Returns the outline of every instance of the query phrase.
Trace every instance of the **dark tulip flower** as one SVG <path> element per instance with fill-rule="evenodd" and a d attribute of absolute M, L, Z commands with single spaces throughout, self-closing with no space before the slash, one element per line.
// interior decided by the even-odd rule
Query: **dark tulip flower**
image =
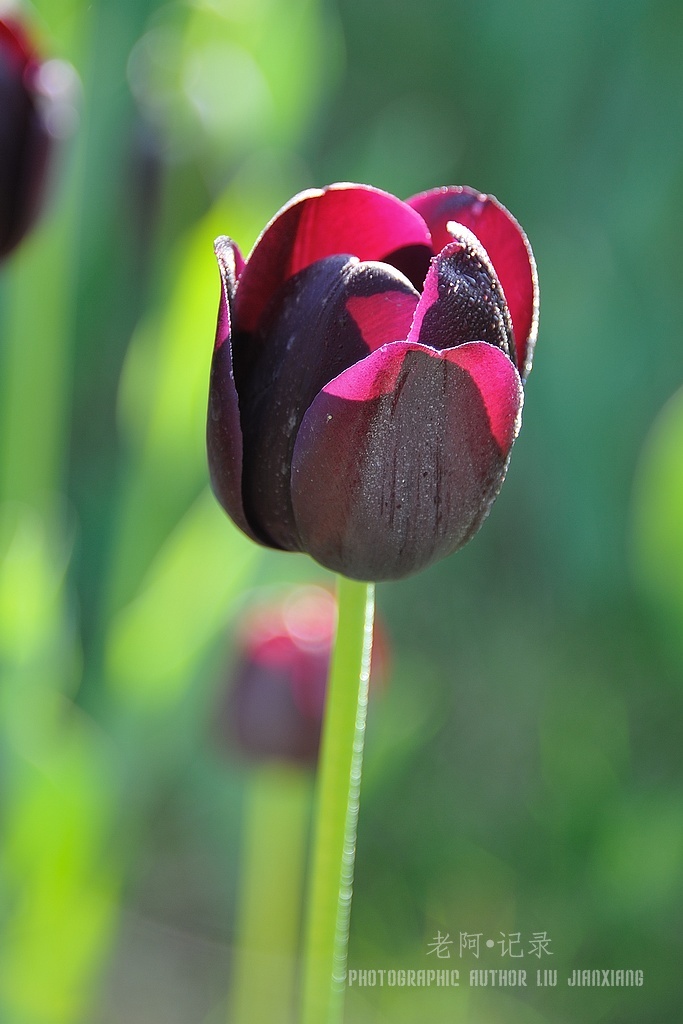
<path fill-rule="evenodd" d="M 75 115 L 72 103 L 76 75 L 70 66 L 58 61 L 41 63 L 23 27 L 17 20 L 0 18 L 0 259 L 4 258 L 21 240 L 32 225 L 39 211 L 44 193 L 50 155 L 54 139 L 70 130 L 69 120 Z"/>
<path fill-rule="evenodd" d="M 306 552 L 327 568 L 360 580 L 397 579 L 417 571 L 458 549 L 476 533 L 501 487 L 521 420 L 523 383 L 530 369 L 538 317 L 538 290 L 534 257 L 520 225 L 496 199 L 465 187 L 438 188 L 405 201 L 366 185 L 339 184 L 298 194 L 268 224 L 245 262 L 229 237 L 215 242 L 222 287 L 209 396 L 208 453 L 213 490 L 231 518 L 253 539 L 270 547 Z"/>
<path fill-rule="evenodd" d="M 317 758 L 324 710 L 327 679 L 337 620 L 337 607 L 335 597 L 323 588 L 312 586 L 296 588 L 276 600 L 264 602 L 252 608 L 241 622 L 236 641 L 237 657 L 225 706 L 220 716 L 220 735 L 227 734 L 235 746 L 248 758 L 254 760 L 277 760 L 313 765 Z M 372 684 L 375 689 L 386 674 L 387 655 L 384 634 L 380 627 L 372 659 Z"/>

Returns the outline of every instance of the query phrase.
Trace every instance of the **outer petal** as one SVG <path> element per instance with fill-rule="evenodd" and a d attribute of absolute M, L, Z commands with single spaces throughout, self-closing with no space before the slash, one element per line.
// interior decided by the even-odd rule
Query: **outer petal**
<path fill-rule="evenodd" d="M 211 369 L 207 426 L 207 453 L 212 487 L 220 503 L 236 524 L 252 539 L 262 542 L 248 523 L 242 501 L 242 457 L 243 441 L 240 421 L 238 399 L 233 370 L 231 327 L 231 310 L 238 267 L 243 263 L 238 248 L 230 239 L 223 237 L 217 240 L 215 246 L 222 283 L 215 345 Z"/>
<path fill-rule="evenodd" d="M 432 262 L 408 337 L 408 341 L 416 341 L 440 350 L 473 341 L 485 341 L 501 349 L 515 362 L 516 357 L 511 320 L 504 294 L 486 252 L 471 231 L 458 225 L 459 238 L 447 245 Z"/>
<path fill-rule="evenodd" d="M 439 251 L 452 240 L 452 235 L 447 228 L 448 223 L 454 221 L 472 230 L 487 251 L 502 287 L 510 310 L 517 350 L 517 364 L 524 380 L 530 371 L 538 324 L 539 300 L 536 266 L 529 242 L 521 227 L 505 207 L 492 196 L 485 195 L 465 186 L 451 186 L 425 192 L 408 199 L 407 203 L 423 217 L 431 230 L 435 251 Z"/>
<path fill-rule="evenodd" d="M 49 134 L 36 104 L 33 83 L 38 71 L 38 64 L 25 33 L 20 25 L 12 20 L 0 21 L 0 258 L 4 257 L 22 238 L 35 219 L 39 206 L 47 162 L 49 143 Z"/>
<path fill-rule="evenodd" d="M 523 391 L 517 371 L 503 351 L 480 341 L 439 352 L 412 342 L 389 344 L 348 369 L 323 389 L 307 411 L 298 434 L 292 464 L 292 501 L 303 548 L 324 566 L 354 578 L 368 580 L 397 579 L 413 573 L 462 546 L 478 529 L 503 483 L 510 449 L 520 426 Z"/>
<path fill-rule="evenodd" d="M 257 328 L 261 317 L 272 296 L 287 279 L 319 259 L 339 253 L 347 253 L 365 261 L 390 262 L 403 270 L 416 267 L 419 263 L 415 253 L 422 253 L 422 275 L 416 283 L 420 286 L 427 269 L 431 246 L 429 231 L 419 214 L 393 195 L 365 185 L 335 184 L 323 190 L 310 190 L 295 197 L 279 212 L 262 233 L 247 261 L 236 299 L 237 326 L 241 330 L 252 331 Z"/>
<path fill-rule="evenodd" d="M 244 442 L 243 492 L 246 514 L 257 530 L 276 546 L 297 550 L 301 547 L 291 505 L 290 485 L 291 457 L 301 420 L 312 400 L 330 380 L 379 346 L 406 336 L 418 301 L 418 295 L 401 273 L 384 264 L 362 263 L 352 257 L 336 255 L 317 261 L 287 281 L 281 288 L 270 316 L 265 318 L 258 337 L 249 336 L 243 363 L 238 359 L 236 367 Z"/>

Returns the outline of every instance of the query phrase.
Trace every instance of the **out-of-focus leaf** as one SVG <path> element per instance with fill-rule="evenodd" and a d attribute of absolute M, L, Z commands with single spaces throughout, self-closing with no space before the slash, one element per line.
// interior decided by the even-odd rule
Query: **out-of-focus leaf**
<path fill-rule="evenodd" d="M 49 44 L 55 50 L 54 56 L 74 60 L 79 54 L 88 22 L 87 17 L 92 5 L 88 0 L 33 0 L 33 5 L 44 24 L 38 26 L 48 33 L 49 43 L 44 48 L 49 55 Z"/>
<path fill-rule="evenodd" d="M 0 657 L 14 671 L 52 657 L 53 678 L 64 673 L 64 662 L 55 658 L 55 647 L 62 639 L 63 619 L 62 588 L 66 566 L 66 551 L 51 538 L 49 529 L 40 515 L 28 507 L 6 503 L 0 510 Z"/>
<path fill-rule="evenodd" d="M 597 845 L 594 865 L 595 877 L 602 890 L 602 897 L 608 899 L 613 906 L 621 910 L 635 911 L 654 915 L 675 900 L 680 890 L 681 864 L 683 860 L 683 810 L 679 796 L 674 793 L 651 791 L 644 793 L 635 793 L 610 809 L 602 821 L 602 828 Z"/>
<path fill-rule="evenodd" d="M 132 89 L 151 120 L 160 126 L 175 157 L 208 157 L 220 168 L 266 144 L 294 145 L 340 69 L 342 52 L 337 25 L 319 0 L 261 0 L 249 3 L 226 3 L 219 2 L 167 4 L 157 13 L 131 53 L 128 71 Z"/>
<path fill-rule="evenodd" d="M 678 657 L 683 657 L 683 389 L 672 397 L 657 418 L 643 451 L 634 487 L 633 544 L 634 565 L 636 576 L 649 600 L 654 604 L 667 634 L 667 642 Z"/>
<path fill-rule="evenodd" d="M 69 708 L 55 703 L 52 730 L 42 728 L 25 751 L 15 750 L 17 783 L 7 801 L 0 871 L 9 895 L 0 959 L 0 1004 L 3 1020 L 66 1024 L 82 1018 L 109 944 L 117 908 L 119 883 L 118 872 L 105 856 L 105 831 L 112 808 L 110 781 L 105 769 L 96 736 L 83 720 L 68 718 Z"/>
<path fill-rule="evenodd" d="M 0 925 L 0 1020 L 66 1024 L 82 1017 L 107 946 L 116 908 L 117 871 L 104 858 L 106 828 L 112 809 L 113 791 L 103 736 L 78 714 L 64 694 L 75 688 L 81 659 L 65 607 L 63 582 L 66 566 L 66 547 L 52 539 L 57 531 L 31 508 L 6 504 L 0 519 L 0 651 L 3 664 L 3 684 L 0 696 L 0 747 L 3 757 L 3 833 L 0 848 L 0 884 L 4 897 Z"/>
<path fill-rule="evenodd" d="M 560 820 L 560 824 L 578 820 L 599 810 L 604 800 L 614 798 L 629 760 L 628 726 L 625 703 L 598 678 L 577 680 L 568 676 L 548 695 L 539 725 L 540 737 L 541 771 L 550 796 L 546 812 Z"/>
<path fill-rule="evenodd" d="M 166 706 L 178 700 L 193 679 L 193 670 L 202 656 L 226 626 L 230 606 L 248 579 L 260 556 L 260 549 L 237 530 L 219 508 L 210 492 L 206 489 L 175 529 L 153 562 L 138 594 L 117 616 L 112 625 L 107 651 L 107 670 L 113 689 L 127 702 L 141 706 Z"/>
<path fill-rule="evenodd" d="M 436 697 L 438 692 L 430 677 L 435 673 L 433 667 L 425 661 L 406 658 L 392 666 L 388 692 L 374 693 L 371 686 L 368 713 L 367 740 L 364 757 L 363 786 L 366 793 L 381 783 L 429 741 L 437 733 L 441 721 Z M 421 679 L 420 689 L 414 686 L 415 679 Z"/>

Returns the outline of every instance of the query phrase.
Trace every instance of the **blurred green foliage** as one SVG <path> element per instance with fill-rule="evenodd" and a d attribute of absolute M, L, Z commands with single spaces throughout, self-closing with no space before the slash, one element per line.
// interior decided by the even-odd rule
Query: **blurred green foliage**
<path fill-rule="evenodd" d="M 571 3 L 435 0 L 397 5 L 386 0 L 210 0 L 178 3 L 38 0 L 30 13 L 47 48 L 74 61 L 84 85 L 80 130 L 60 169 L 49 215 L 0 276 L 0 599 L 2 852 L 0 856 L 0 1019 L 11 1024 L 212 1024 L 227 1018 L 243 824 L 253 781 L 217 735 L 215 707 L 229 674 L 231 625 L 249 587 L 324 575 L 304 558 L 260 552 L 237 533 L 207 494 L 203 447 L 205 400 L 218 294 L 211 239 L 229 232 L 247 251 L 270 216 L 297 189 L 334 180 L 366 180 L 404 196 L 440 183 L 467 183 L 497 195 L 524 224 L 537 254 L 542 296 L 538 356 L 527 390 L 524 426 L 501 497 L 475 543 L 417 578 L 379 588 L 378 603 L 393 640 L 393 685 L 371 705 L 352 924 L 351 968 L 429 968 L 428 945 L 439 930 L 454 941 L 450 967 L 510 967 L 498 947 L 459 957 L 458 933 L 549 935 L 553 955 L 526 968 L 642 968 L 644 988 L 409 989 L 352 989 L 346 1018 L 354 1024 L 425 1019 L 471 1024 L 658 1023 L 679 1018 L 683 869 L 680 726 L 683 715 L 683 406 L 677 389 L 683 385 L 680 235 L 683 228 L 683 7 L 675 0 L 575 0 Z"/>

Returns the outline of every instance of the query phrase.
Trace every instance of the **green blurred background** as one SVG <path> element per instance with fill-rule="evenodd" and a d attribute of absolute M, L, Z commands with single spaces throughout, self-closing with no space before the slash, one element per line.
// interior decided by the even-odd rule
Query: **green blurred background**
<path fill-rule="evenodd" d="M 248 251 L 261 227 L 295 190 L 336 180 L 366 181 L 404 196 L 440 184 L 465 183 L 498 196 L 523 224 L 537 255 L 541 288 L 540 336 L 520 434 L 505 487 L 484 529 L 465 550 L 411 580 L 379 587 L 377 603 L 392 642 L 392 685 L 370 705 L 350 949 L 351 968 L 428 968 L 437 931 L 454 941 L 449 968 L 557 968 L 558 988 L 352 989 L 346 1006 L 348 1024 L 428 1021 L 470 1024 L 660 1024 L 680 1017 L 683 897 L 683 393 L 683 341 L 679 308 L 683 282 L 683 6 L 676 0 L 574 0 L 562 3 L 440 0 L 211 0 L 160 4 L 152 0 L 44 0 L 24 9 L 47 52 L 71 60 L 83 81 L 78 130 L 63 153 L 48 216 L 1 273 L 0 754 L 3 841 L 0 856 L 0 1020 L 9 1024 L 209 1024 L 229 1019 L 245 817 L 255 776 L 216 735 L 216 706 L 229 674 L 233 621 L 258 587 L 327 577 L 306 558 L 257 550 L 235 531 L 206 491 L 203 420 L 219 286 L 210 243 L 227 232 Z M 570 988 L 563 980 L 574 968 L 643 969 L 643 988 Z M 459 933 L 521 937 L 526 959 L 504 957 L 500 946 L 459 956 Z M 553 956 L 528 955 L 530 938 L 546 932 Z"/>

